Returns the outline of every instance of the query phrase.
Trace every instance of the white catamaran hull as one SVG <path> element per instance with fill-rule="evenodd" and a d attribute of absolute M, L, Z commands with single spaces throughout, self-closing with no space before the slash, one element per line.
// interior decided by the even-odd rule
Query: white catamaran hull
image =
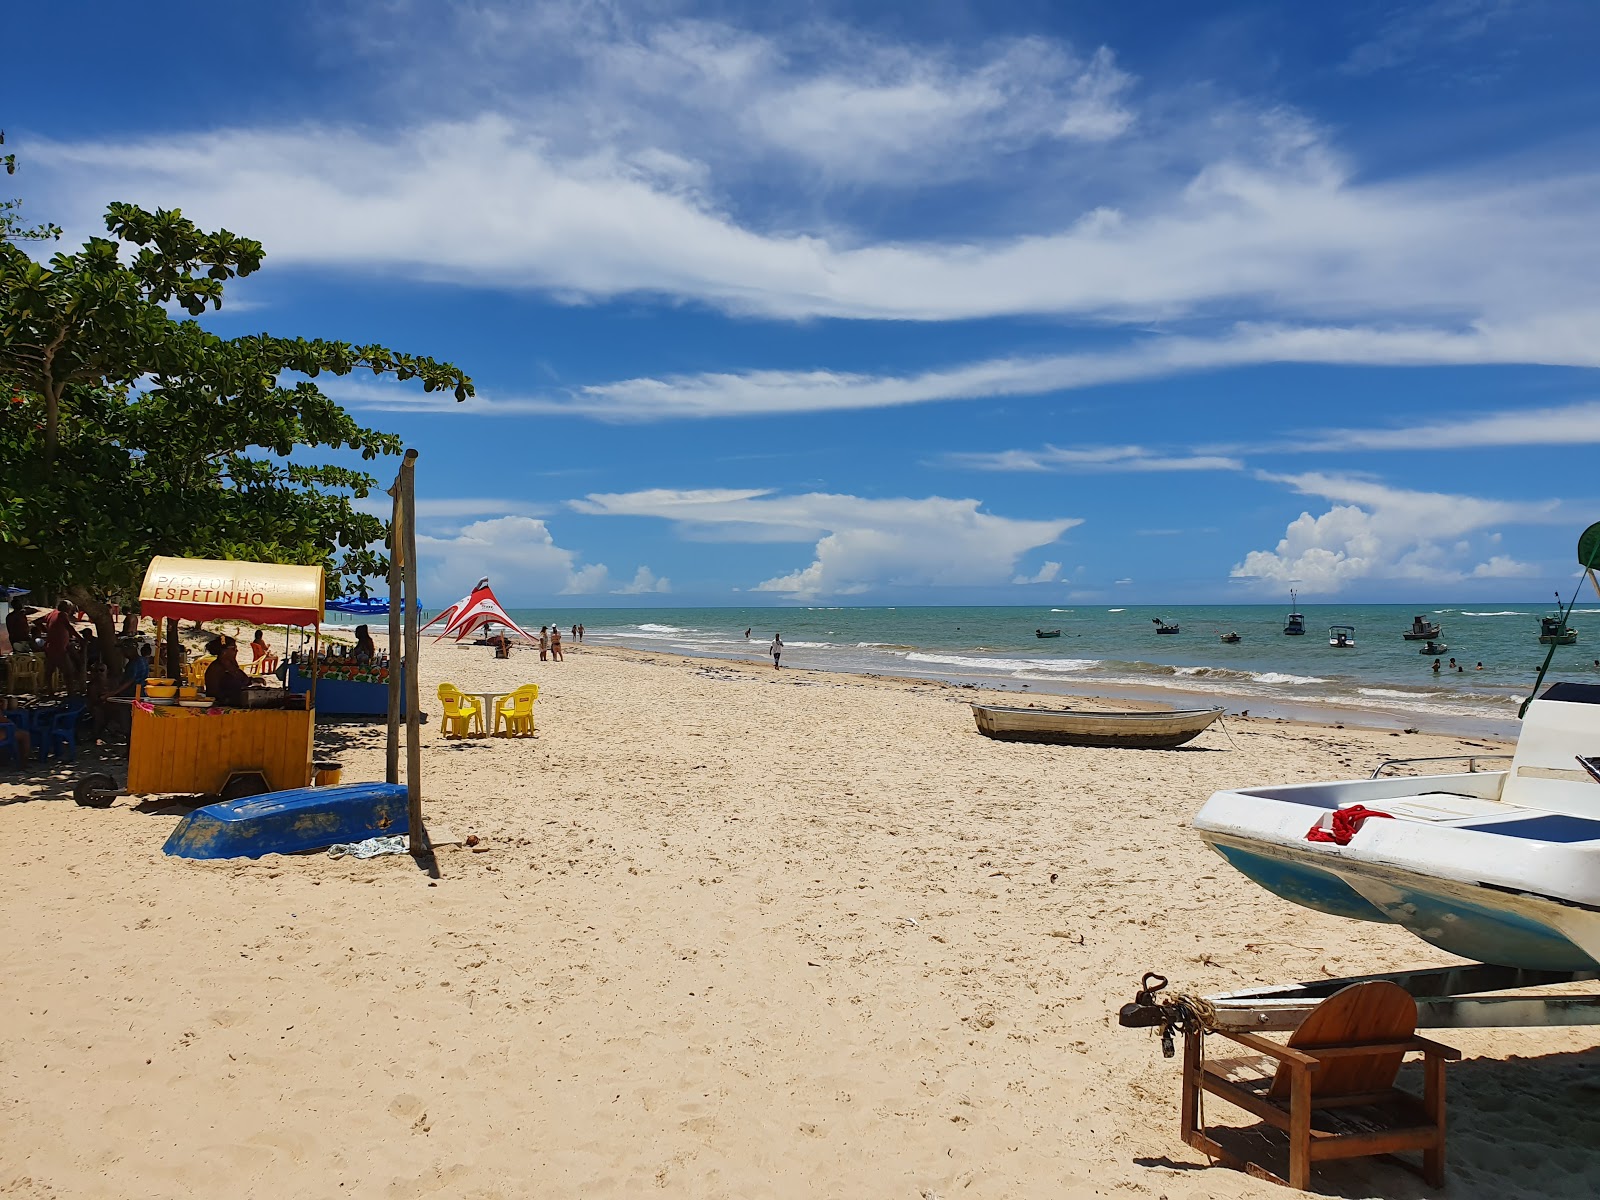
<path fill-rule="evenodd" d="M 1445 951 L 1484 963 L 1549 970 L 1600 970 L 1600 788 L 1577 766 L 1574 755 L 1600 752 L 1600 704 L 1541 699 L 1530 706 L 1512 767 L 1504 772 L 1288 785 L 1217 792 L 1194 821 L 1200 836 L 1246 876 L 1285 899 L 1315 910 L 1359 920 L 1394 922 Z M 1366 819 L 1344 845 L 1307 838 L 1312 826 L 1328 827 L 1335 812 L 1358 805 L 1389 816 Z"/>

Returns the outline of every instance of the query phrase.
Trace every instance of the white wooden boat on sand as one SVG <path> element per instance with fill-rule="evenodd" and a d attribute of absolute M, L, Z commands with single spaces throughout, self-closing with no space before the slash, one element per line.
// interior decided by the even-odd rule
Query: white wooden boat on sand
<path fill-rule="evenodd" d="M 1600 752 L 1600 685 L 1555 684 L 1527 707 L 1513 761 L 1504 771 L 1276 785 L 1215 792 L 1194 820 L 1199 835 L 1238 870 L 1271 892 L 1309 909 L 1360 920 L 1395 923 L 1445 951 L 1491 965 L 1540 970 L 1600 970 L 1600 788 L 1583 760 Z"/>
<path fill-rule="evenodd" d="M 1222 715 L 1223 708 L 1139 712 L 1066 710 L 975 704 L 971 705 L 978 731 L 997 740 L 1069 745 L 1145 749 L 1171 749 L 1190 741 Z"/>

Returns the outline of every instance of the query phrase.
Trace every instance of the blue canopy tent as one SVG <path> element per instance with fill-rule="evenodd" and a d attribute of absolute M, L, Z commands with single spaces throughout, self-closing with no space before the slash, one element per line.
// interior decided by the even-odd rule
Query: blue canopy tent
<path fill-rule="evenodd" d="M 390 602 L 388 598 L 373 597 L 365 599 L 357 597 L 348 597 L 325 602 L 325 610 L 363 616 L 384 616 L 390 612 Z M 419 602 L 417 606 L 420 612 L 421 607 Z"/>

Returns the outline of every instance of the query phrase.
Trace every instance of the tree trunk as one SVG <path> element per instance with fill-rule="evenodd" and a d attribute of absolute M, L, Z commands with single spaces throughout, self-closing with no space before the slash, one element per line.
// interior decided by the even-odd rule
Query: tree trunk
<path fill-rule="evenodd" d="M 65 590 L 65 596 L 76 604 L 80 610 L 86 613 L 95 627 L 100 646 L 102 660 L 107 668 L 108 680 L 114 683 L 120 679 L 125 663 L 117 638 L 115 623 L 108 606 L 79 584 Z"/>

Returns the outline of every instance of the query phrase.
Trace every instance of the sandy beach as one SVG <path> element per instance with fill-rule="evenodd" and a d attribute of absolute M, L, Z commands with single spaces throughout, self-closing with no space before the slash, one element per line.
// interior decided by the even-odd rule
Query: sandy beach
<path fill-rule="evenodd" d="M 70 782 L 104 755 L 86 747 L 76 768 L 0 772 L 0 888 L 7 920 L 0 1014 L 6 1032 L 0 1102 L 0 1193 L 22 1197 L 259 1196 L 1132 1197 L 1273 1197 L 1291 1194 L 1206 1162 L 1177 1138 L 1177 1072 L 1148 1033 L 1116 1028 L 1115 1013 L 1147 969 L 1196 992 L 1449 962 L 1399 929 L 1324 918 L 1276 899 L 1235 874 L 1186 827 L 1205 797 L 1225 785 L 1365 776 L 1381 758 L 1502 748 L 1478 739 L 1230 718 L 1178 752 L 1002 745 L 975 733 L 967 689 L 568 645 L 565 664 L 430 644 L 423 659 L 425 806 L 430 824 L 482 844 L 440 851 L 435 881 L 404 856 L 359 862 L 312 855 L 210 864 L 167 859 L 160 847 L 177 818 L 119 803 L 104 812 L 72 805 Z M 1450 1196 L 1572 1197 L 1600 1192 L 1593 1050 L 1600 1033 L 1584 1030 L 1442 1031 L 1466 1056 L 1451 1072 Z M 434 689 L 446 678 L 471 691 L 539 683 L 535 738 L 447 741 L 438 734 Z M 382 725 L 319 727 L 317 749 L 343 761 L 346 781 L 383 777 Z M 1320 1171 L 1318 1187 L 1346 1197 L 1434 1195 L 1396 1167 L 1364 1162 Z M 1216 1105 L 1212 1117 L 1240 1125 L 1249 1119 Z"/>

